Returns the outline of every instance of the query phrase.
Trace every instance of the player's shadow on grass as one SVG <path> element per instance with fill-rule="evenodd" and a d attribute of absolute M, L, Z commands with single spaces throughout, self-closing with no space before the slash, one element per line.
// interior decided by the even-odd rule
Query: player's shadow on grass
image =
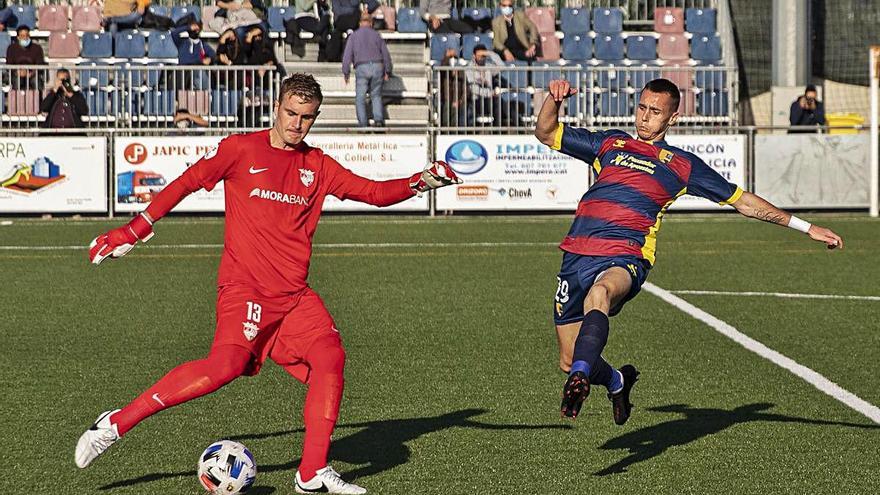
<path fill-rule="evenodd" d="M 349 481 L 383 472 L 408 462 L 411 452 L 408 443 L 426 434 L 453 428 L 471 428 L 489 430 L 571 429 L 570 425 L 550 424 L 546 425 L 494 424 L 476 421 L 471 418 L 487 413 L 487 409 L 466 409 L 424 418 L 407 418 L 338 425 L 329 456 L 331 464 L 334 460 L 363 466 L 342 474 Z M 104 490 L 131 486 L 167 478 L 196 475 L 195 471 L 171 473 L 154 473 L 131 479 L 119 481 L 100 487 Z M 284 431 L 234 436 L 228 439 L 239 441 L 249 441 L 289 435 L 303 432 L 302 428 Z M 258 473 L 293 470 L 299 465 L 300 458 L 288 462 L 277 464 L 258 464 Z M 339 438 L 340 434 L 351 429 L 358 429 L 355 433 Z"/>
<path fill-rule="evenodd" d="M 775 405 L 770 403 L 755 403 L 738 407 L 732 410 L 704 408 L 693 408 L 683 404 L 678 404 L 649 408 L 648 411 L 683 414 L 684 418 L 675 419 L 627 433 L 609 440 L 599 448 L 605 450 L 624 450 L 629 452 L 629 456 L 593 474 L 599 476 L 626 472 L 628 467 L 634 464 L 645 461 L 660 455 L 670 448 L 680 446 L 719 432 L 736 424 L 758 421 L 779 422 L 790 422 L 814 425 L 841 426 L 870 429 L 880 428 L 880 426 L 863 424 L 818 420 L 788 416 L 764 412 Z"/>

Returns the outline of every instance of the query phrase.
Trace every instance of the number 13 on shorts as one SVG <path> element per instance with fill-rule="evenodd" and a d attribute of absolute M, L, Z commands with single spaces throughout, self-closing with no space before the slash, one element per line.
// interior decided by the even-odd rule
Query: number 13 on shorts
<path fill-rule="evenodd" d="M 247 301 L 247 320 L 259 323 L 261 319 L 261 315 L 262 307 L 261 305 L 252 301 Z"/>

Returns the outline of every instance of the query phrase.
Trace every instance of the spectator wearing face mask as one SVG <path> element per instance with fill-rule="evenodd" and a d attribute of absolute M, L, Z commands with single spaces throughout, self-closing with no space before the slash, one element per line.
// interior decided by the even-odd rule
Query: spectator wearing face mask
<path fill-rule="evenodd" d="M 493 19 L 492 23 L 493 35 L 493 48 L 504 60 L 509 62 L 514 60 L 535 61 L 537 54 L 537 46 L 539 35 L 536 25 L 527 17 L 523 11 L 514 9 L 512 0 L 501 0 L 500 5 L 501 14 Z"/>
<path fill-rule="evenodd" d="M 188 109 L 181 108 L 176 111 L 173 121 L 174 125 L 179 129 L 202 128 L 209 126 L 209 122 L 202 116 L 189 112 Z"/>
<path fill-rule="evenodd" d="M 10 65 L 45 65 L 44 53 L 41 46 L 33 41 L 30 35 L 30 29 L 27 25 L 22 25 L 17 28 L 16 41 L 8 46 L 6 54 L 6 63 Z M 17 77 L 12 80 L 16 88 L 27 89 L 37 89 L 37 84 L 36 71 L 33 69 L 17 69 Z"/>
<path fill-rule="evenodd" d="M 186 26 L 181 26 L 174 29 L 171 33 L 174 42 L 178 49 L 178 65 L 210 65 L 215 55 L 214 50 L 200 38 L 202 27 L 201 22 L 195 21 Z M 188 35 L 187 39 L 181 36 L 185 31 Z"/>

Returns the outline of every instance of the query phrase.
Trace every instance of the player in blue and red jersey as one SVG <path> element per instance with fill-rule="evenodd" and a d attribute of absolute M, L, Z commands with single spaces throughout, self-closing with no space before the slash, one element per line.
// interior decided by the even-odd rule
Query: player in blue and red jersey
<path fill-rule="evenodd" d="M 603 384 L 608 390 L 615 424 L 622 425 L 628 420 L 632 406 L 628 396 L 640 373 L 630 364 L 614 370 L 601 356 L 609 335 L 609 317 L 617 314 L 626 302 L 636 296 L 655 261 L 656 237 L 664 213 L 677 198 L 686 193 L 731 205 L 743 215 L 796 229 L 827 245 L 829 249 L 844 247 L 842 239 L 829 229 L 810 224 L 777 208 L 762 198 L 728 182 L 698 157 L 665 143 L 666 132 L 677 121 L 680 96 L 678 88 L 669 80 L 657 79 L 644 86 L 635 114 L 636 138 L 621 130 L 593 132 L 564 125 L 557 120 L 562 101 L 578 92 L 565 80 L 556 80 L 549 83 L 549 93 L 539 114 L 535 134 L 542 143 L 589 164 L 594 171 L 595 182 L 580 200 L 572 226 L 560 246 L 564 252 L 554 304 L 554 315 L 560 352 L 560 366 L 568 375 L 563 391 L 562 416 L 574 419 L 590 391 L 590 384 Z"/>
<path fill-rule="evenodd" d="M 221 179 L 225 184 L 225 240 L 218 278 L 217 314 L 214 341 L 207 357 L 179 365 L 123 408 L 104 412 L 78 441 L 74 460 L 80 469 L 87 466 L 139 422 L 160 411 L 217 390 L 239 376 L 256 374 L 267 357 L 282 366 L 288 373 L 308 386 L 303 413 L 305 432 L 301 462 L 295 476 L 295 491 L 302 493 L 321 492 L 359 494 L 367 490 L 343 480 L 327 463 L 327 455 L 342 399 L 345 355 L 338 330 L 320 297 L 307 284 L 313 236 L 327 195 L 383 206 L 394 204 L 431 189 L 461 182 L 444 162 L 435 162 L 413 177 L 379 182 L 355 175 L 319 149 L 303 142 L 318 115 L 322 97 L 321 88 L 311 75 L 295 74 L 282 82 L 275 108 L 275 123 L 271 129 L 228 137 L 159 193 L 145 211 L 126 225 L 95 238 L 90 248 L 90 259 L 94 264 L 126 254 L 138 241 L 145 242 L 153 236 L 152 225 L 188 195 L 200 189 L 212 190 Z M 207 486 L 218 483 L 216 479 L 202 479 Z"/>

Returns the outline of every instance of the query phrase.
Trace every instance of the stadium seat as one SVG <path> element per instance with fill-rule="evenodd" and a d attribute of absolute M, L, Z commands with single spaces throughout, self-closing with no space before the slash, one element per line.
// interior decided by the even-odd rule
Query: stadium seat
<path fill-rule="evenodd" d="M 664 65 L 661 71 L 661 77 L 669 80 L 677 85 L 682 90 L 691 89 L 693 86 L 693 69 L 687 65 L 679 65 L 667 64 L 669 65 Z"/>
<path fill-rule="evenodd" d="M 573 34 L 587 34 L 590 30 L 590 19 L 589 10 L 581 8 L 563 8 L 560 13 L 561 21 L 561 30 L 567 36 Z"/>
<path fill-rule="evenodd" d="M 676 34 L 662 34 L 657 44 L 656 51 L 659 58 L 663 60 L 685 60 L 689 58 L 688 41 L 684 35 Z"/>
<path fill-rule="evenodd" d="M 294 7 L 270 7 L 268 11 L 268 23 L 270 32 L 286 32 L 285 21 L 294 17 L 295 11 Z"/>
<path fill-rule="evenodd" d="M 148 10 L 153 14 L 157 16 L 166 17 L 171 18 L 171 12 L 169 7 L 155 4 L 149 4 Z"/>
<path fill-rule="evenodd" d="M 657 7 L 654 12 L 654 31 L 661 33 L 671 33 L 680 34 L 685 32 L 685 26 L 684 13 L 682 8 Z"/>
<path fill-rule="evenodd" d="M 143 102 L 143 114 L 149 116 L 173 116 L 175 109 L 175 104 L 174 95 L 171 91 L 163 90 L 151 90 L 142 94 L 141 98 Z"/>
<path fill-rule="evenodd" d="M 209 32 L 215 32 L 210 26 L 211 22 L 215 17 L 218 10 L 220 10 L 218 6 L 214 5 L 206 5 L 202 7 L 201 16 L 203 24 L 203 30 Z"/>
<path fill-rule="evenodd" d="M 179 90 L 177 93 L 177 108 L 188 110 L 191 113 L 202 116 L 208 115 L 210 111 L 210 92 L 202 90 Z"/>
<path fill-rule="evenodd" d="M 501 86 L 505 88 L 515 89 L 519 89 L 528 87 L 528 71 L 522 70 L 500 70 L 500 76 Z M 528 67 L 528 62 L 522 61 L 513 61 L 506 64 L 509 67 Z"/>
<path fill-rule="evenodd" d="M 623 37 L 618 33 L 606 33 L 596 35 L 594 50 L 596 58 L 600 60 L 620 60 L 624 58 L 625 54 Z"/>
<path fill-rule="evenodd" d="M 593 47 L 591 38 L 587 35 L 575 35 L 566 36 L 563 40 L 562 47 L 562 58 L 566 60 L 579 62 L 589 60 L 592 56 Z"/>
<path fill-rule="evenodd" d="M 595 76 L 595 83 L 601 88 L 606 90 L 623 91 L 627 86 L 627 73 L 623 68 L 624 66 L 623 61 L 607 61 L 602 65 L 591 68 Z"/>
<path fill-rule="evenodd" d="M 385 30 L 388 31 L 396 31 L 397 27 L 396 20 L 397 14 L 393 7 L 385 5 L 380 5 L 374 13 L 374 18 L 377 18 L 379 14 L 385 22 L 386 27 Z"/>
<path fill-rule="evenodd" d="M 152 62 L 147 65 L 147 69 L 145 72 L 145 82 L 146 86 L 156 89 L 157 88 L 166 88 L 166 82 L 170 80 L 166 78 L 167 75 L 170 79 L 170 75 L 165 68 L 166 64 L 161 62 Z"/>
<path fill-rule="evenodd" d="M 190 72 L 191 76 L 190 82 L 191 86 L 187 86 L 195 90 L 206 90 L 211 89 L 211 75 L 209 71 L 205 70 L 197 70 Z"/>
<path fill-rule="evenodd" d="M 719 91 L 726 88 L 727 76 L 726 71 L 721 68 L 723 65 L 720 60 L 716 62 L 704 65 L 700 65 L 696 67 L 695 78 L 695 83 L 697 87 L 707 91 Z"/>
<path fill-rule="evenodd" d="M 87 58 L 107 58 L 113 56 L 113 50 L 112 35 L 109 33 L 88 32 L 83 34 L 82 43 L 82 47 L 81 56 Z"/>
<path fill-rule="evenodd" d="M 679 110 L 679 114 L 683 116 L 689 116 L 696 115 L 696 99 L 694 91 L 690 89 L 686 89 L 681 91 Z"/>
<path fill-rule="evenodd" d="M 598 33 L 618 33 L 623 31 L 623 13 L 621 9 L 617 8 L 606 8 L 598 7 L 593 9 L 592 14 L 594 31 Z"/>
<path fill-rule="evenodd" d="M 75 33 L 69 32 L 51 32 L 48 41 L 47 57 L 52 58 L 77 58 L 80 54 L 80 39 Z"/>
<path fill-rule="evenodd" d="M 233 116 L 237 114 L 241 95 L 241 91 L 217 90 L 213 90 L 211 98 L 211 114 L 218 116 Z"/>
<path fill-rule="evenodd" d="M 0 59 L 5 60 L 6 54 L 8 47 L 11 43 L 11 37 L 10 33 L 3 31 L 5 32 L 0 32 Z"/>
<path fill-rule="evenodd" d="M 37 90 L 19 90 L 11 89 L 7 97 L 8 103 L 7 113 L 12 116 L 34 116 L 39 114 L 40 92 Z"/>
<path fill-rule="evenodd" d="M 10 23 L 7 27 L 8 30 L 15 27 L 26 26 L 32 29 L 36 29 L 37 25 L 36 14 L 36 8 L 32 5 L 10 5 L 12 12 L 17 21 L 14 26 Z M 10 106 L 12 106 L 13 99 L 10 97 Z"/>
<path fill-rule="evenodd" d="M 691 58 L 700 61 L 713 61 L 721 59 L 722 54 L 720 37 L 716 35 L 704 35 L 700 36 L 694 36 L 691 42 Z"/>
<path fill-rule="evenodd" d="M 643 64 L 641 65 L 632 65 L 629 74 L 629 78 L 630 86 L 640 91 L 649 81 L 660 78 L 660 68 L 655 64 Z"/>
<path fill-rule="evenodd" d="M 595 111 L 597 116 L 612 117 L 626 117 L 632 115 L 631 98 L 627 93 L 618 91 L 604 91 L 599 94 L 596 104 Z"/>
<path fill-rule="evenodd" d="M 729 99 L 729 93 L 726 91 L 702 91 L 699 95 L 697 101 L 697 114 L 704 116 L 724 116 L 728 115 Z"/>
<path fill-rule="evenodd" d="M 449 48 L 456 52 L 456 56 L 459 56 L 460 52 L 460 35 L 454 33 L 446 34 L 438 34 L 431 35 L 430 42 L 430 60 L 437 62 L 441 61 L 444 57 L 445 53 Z"/>
<path fill-rule="evenodd" d="M 478 22 L 487 19 L 491 18 L 492 14 L 490 8 L 467 8 L 462 10 L 461 15 L 461 19 L 466 21 L 469 20 L 472 22 Z"/>
<path fill-rule="evenodd" d="M 128 63 L 124 63 L 124 64 L 116 66 L 114 72 L 114 85 L 118 87 L 122 86 L 137 87 L 143 84 L 146 72 L 144 65 Z"/>
<path fill-rule="evenodd" d="M 542 89 L 546 89 L 549 85 L 549 81 L 560 79 L 562 78 L 562 72 L 560 69 L 558 64 L 548 63 L 532 64 L 533 69 L 532 74 L 533 83 L 532 84 L 535 88 Z"/>
<path fill-rule="evenodd" d="M 427 33 L 428 31 L 425 21 L 420 17 L 418 9 L 410 8 L 399 8 L 397 16 L 398 32 L 405 33 Z"/>
<path fill-rule="evenodd" d="M 530 7 L 525 9 L 526 15 L 536 26 L 539 33 L 555 33 L 556 29 L 555 18 L 555 9 L 551 7 Z"/>
<path fill-rule="evenodd" d="M 109 70 L 100 69 L 94 68 L 100 64 L 93 62 L 82 62 L 77 65 L 77 68 L 75 72 L 75 77 L 83 88 L 96 87 L 106 87 L 109 83 Z"/>
<path fill-rule="evenodd" d="M 716 26 L 716 9 L 708 9 L 688 8 L 685 15 L 686 21 L 686 27 L 687 31 L 696 34 L 715 34 L 717 29 Z"/>
<path fill-rule="evenodd" d="M 37 24 L 38 30 L 51 31 L 68 31 L 69 6 L 65 5 L 44 5 L 39 8 L 39 14 Z"/>
<path fill-rule="evenodd" d="M 201 11 L 199 7 L 194 5 L 180 5 L 176 6 L 173 6 L 171 10 L 171 16 L 172 21 L 176 23 L 182 18 L 187 15 L 192 14 L 194 15 L 196 20 L 199 21 L 201 20 Z"/>
<path fill-rule="evenodd" d="M 481 44 L 491 50 L 493 41 L 491 35 L 487 33 L 482 34 L 469 34 L 463 35 L 462 42 L 462 59 L 469 60 L 473 57 L 474 46 Z"/>
<path fill-rule="evenodd" d="M 82 92 L 86 100 L 89 111 L 89 116 L 104 116 L 108 115 L 109 101 L 109 96 L 108 92 L 100 89 L 83 88 Z"/>
<path fill-rule="evenodd" d="M 125 30 L 116 34 L 115 41 L 115 57 L 122 58 L 143 58 L 146 54 L 146 44 L 145 37 L 139 32 L 131 30 Z"/>
<path fill-rule="evenodd" d="M 501 113 L 509 115 L 513 118 L 517 116 L 521 118 L 531 116 L 532 114 L 532 99 L 530 93 L 523 91 L 513 91 L 509 92 L 504 92 L 500 94 Z M 523 122 L 518 122 L 511 120 L 509 125 L 519 125 Z"/>
<path fill-rule="evenodd" d="M 626 40 L 626 52 L 627 58 L 631 60 L 644 61 L 653 60 L 657 59 L 657 41 L 653 36 L 631 35 Z"/>
<path fill-rule="evenodd" d="M 90 32 L 99 32 L 102 28 L 102 18 L 100 9 L 93 6 L 74 6 L 72 15 L 71 30 L 75 31 Z"/>
<path fill-rule="evenodd" d="M 147 40 L 148 44 L 147 49 L 147 53 L 150 58 L 178 58 L 178 50 L 171 36 L 170 32 L 153 31 Z"/>
<path fill-rule="evenodd" d="M 554 33 L 543 33 L 539 35 L 540 47 L 540 51 L 537 60 L 542 61 L 555 61 L 560 59 L 560 44 L 559 40 Z"/>

